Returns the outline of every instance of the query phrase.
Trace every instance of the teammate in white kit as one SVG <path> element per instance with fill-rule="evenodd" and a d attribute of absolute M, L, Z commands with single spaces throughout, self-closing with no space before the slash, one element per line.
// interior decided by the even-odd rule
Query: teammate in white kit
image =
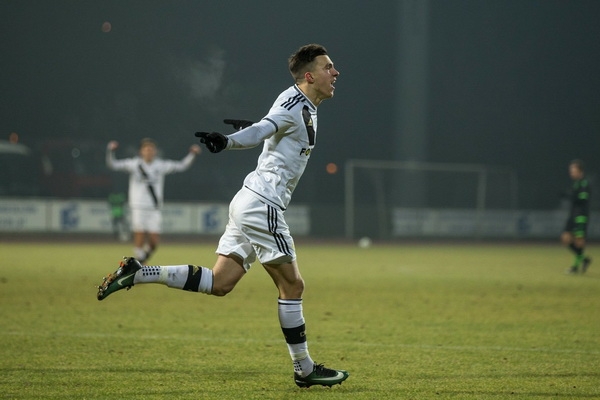
<path fill-rule="evenodd" d="M 294 243 L 284 216 L 294 190 L 306 166 L 316 142 L 317 122 L 317 108 L 323 100 L 333 97 L 335 83 L 339 74 L 323 46 L 312 44 L 302 47 L 289 58 L 289 69 L 296 83 L 281 93 L 265 117 L 257 123 L 243 120 L 224 120 L 240 130 L 228 136 L 215 132 L 201 132 L 195 133 L 211 152 L 217 153 L 223 150 L 248 149 L 264 143 L 255 171 L 247 175 L 241 188 L 230 203 L 228 224 L 216 250 L 217 260 L 212 269 L 190 265 L 160 266 L 142 266 L 133 258 L 125 258 L 115 273 L 105 277 L 97 296 L 100 301 L 115 291 L 142 283 L 159 283 L 175 288 L 220 296 L 224 296 L 232 290 L 257 258 L 272 278 L 279 291 L 278 305 L 279 321 L 293 362 L 295 383 L 302 388 L 317 385 L 331 386 L 343 382 L 349 375 L 347 371 L 330 369 L 314 362 L 309 354 L 302 305 L 304 283 L 297 264 Z"/>
<path fill-rule="evenodd" d="M 157 149 L 156 144 L 152 139 L 146 138 L 141 141 L 138 157 L 117 160 L 114 153 L 118 146 L 118 142 L 114 141 L 109 142 L 107 146 L 106 161 L 108 168 L 118 171 L 124 171 L 130 174 L 129 181 L 128 202 L 131 213 L 131 223 L 134 240 L 134 256 L 141 264 L 145 263 L 156 249 L 159 243 L 162 224 L 162 208 L 164 200 L 164 183 L 165 175 L 187 170 L 192 164 L 196 155 L 201 153 L 201 147 L 195 144 L 191 146 L 187 155 L 179 161 L 157 158 Z"/>

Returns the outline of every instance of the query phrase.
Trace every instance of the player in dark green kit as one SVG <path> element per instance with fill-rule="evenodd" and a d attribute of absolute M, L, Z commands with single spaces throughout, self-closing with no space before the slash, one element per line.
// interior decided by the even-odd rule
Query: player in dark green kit
<path fill-rule="evenodd" d="M 121 239 L 127 237 L 127 230 L 125 218 L 125 205 L 127 202 L 127 198 L 125 193 L 119 192 L 109 193 L 108 199 L 112 220 L 113 233 L 116 239 Z"/>
<path fill-rule="evenodd" d="M 591 258 L 585 255 L 584 252 L 586 241 L 586 235 L 589 218 L 589 210 L 590 188 L 589 181 L 585 178 L 584 165 L 581 160 L 573 160 L 569 165 L 569 175 L 573 181 L 573 185 L 571 189 L 570 198 L 571 203 L 569 216 L 564 231 L 561 236 L 562 241 L 575 255 L 575 259 L 573 265 L 566 271 L 571 274 L 577 274 L 581 266 L 581 273 L 585 273 L 591 262 Z"/>

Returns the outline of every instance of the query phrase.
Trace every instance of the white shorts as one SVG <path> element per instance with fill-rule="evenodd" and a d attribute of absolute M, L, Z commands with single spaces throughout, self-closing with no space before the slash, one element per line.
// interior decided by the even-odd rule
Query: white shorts
<path fill-rule="evenodd" d="M 233 198 L 229 207 L 229 220 L 224 233 L 221 238 L 216 253 L 224 255 L 236 255 L 243 259 L 243 267 L 247 271 L 258 256 L 260 264 L 281 264 L 294 261 L 296 257 L 293 239 L 284 218 L 284 214 L 281 210 L 260 201 L 247 189 L 242 188 Z"/>
<path fill-rule="evenodd" d="M 152 209 L 154 210 L 131 208 L 131 220 L 132 230 L 135 232 L 140 232 L 161 233 L 162 221 L 162 215 L 161 210 L 156 209 Z"/>

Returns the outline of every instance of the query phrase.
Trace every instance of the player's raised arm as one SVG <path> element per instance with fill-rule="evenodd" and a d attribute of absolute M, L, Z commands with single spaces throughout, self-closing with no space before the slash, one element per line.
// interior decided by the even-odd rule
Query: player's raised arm
<path fill-rule="evenodd" d="M 255 147 L 277 132 L 278 128 L 272 121 L 264 119 L 230 135 L 224 135 L 218 132 L 196 132 L 195 136 L 200 138 L 200 142 L 206 145 L 209 151 L 213 153 L 217 153 L 223 150 L 236 149 L 247 149 Z"/>
<path fill-rule="evenodd" d="M 201 154 L 201 150 L 202 151 L 200 146 L 196 144 L 194 144 L 190 146 L 189 153 L 193 154 L 194 156 L 197 155 Z"/>
<path fill-rule="evenodd" d="M 217 153 L 227 148 L 228 142 L 228 137 L 218 132 L 196 132 L 194 136 L 199 137 L 200 143 L 204 144 L 211 153 Z"/>
<path fill-rule="evenodd" d="M 195 136 L 200 138 L 200 142 L 206 145 L 209 151 L 213 153 L 217 153 L 227 148 L 228 142 L 228 138 L 224 135 L 218 132 L 196 132 Z M 224 119 L 223 122 L 228 125 L 232 125 L 238 131 L 246 128 L 253 125 L 254 121 L 239 119 Z"/>
<path fill-rule="evenodd" d="M 237 119 L 224 119 L 223 122 L 228 125 L 232 125 L 236 130 L 241 130 L 246 128 L 254 124 L 254 122 L 253 121 Z"/>

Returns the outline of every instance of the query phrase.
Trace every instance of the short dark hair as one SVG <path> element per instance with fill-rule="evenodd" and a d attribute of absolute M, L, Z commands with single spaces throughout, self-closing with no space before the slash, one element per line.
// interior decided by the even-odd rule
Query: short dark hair
<path fill-rule="evenodd" d="M 145 147 L 143 146 L 150 145 L 156 147 L 157 147 L 156 141 L 150 138 L 143 138 L 140 142 L 140 148 Z"/>
<path fill-rule="evenodd" d="M 582 172 L 584 172 L 585 171 L 584 166 L 584 162 L 580 159 L 575 159 L 570 162 L 570 165 L 574 165 L 575 166 Z"/>
<path fill-rule="evenodd" d="M 311 65 L 315 59 L 317 57 L 321 55 L 327 55 L 327 51 L 324 46 L 317 44 L 308 44 L 301 47 L 289 57 L 288 62 L 289 70 L 293 78 L 297 81 L 303 79 L 305 73 L 310 70 Z"/>

